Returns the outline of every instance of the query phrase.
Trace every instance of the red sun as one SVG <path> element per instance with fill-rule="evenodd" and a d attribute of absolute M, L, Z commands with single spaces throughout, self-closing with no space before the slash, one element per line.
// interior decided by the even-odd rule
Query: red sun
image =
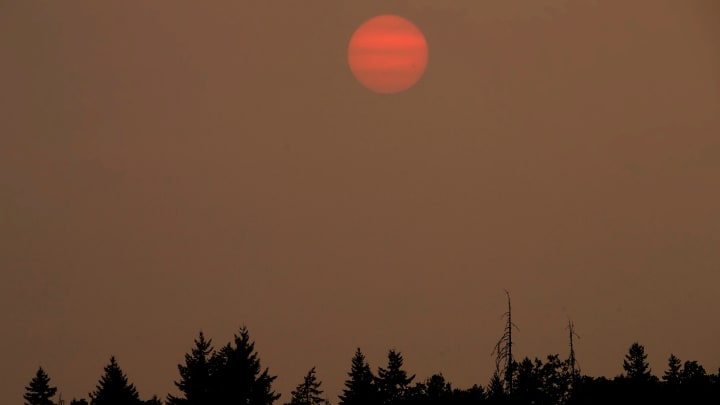
<path fill-rule="evenodd" d="M 428 48 L 424 35 L 414 24 L 405 18 L 393 15 L 381 15 L 372 18 L 364 23 L 355 31 L 350 40 L 348 48 L 348 63 L 351 70 L 358 81 L 367 88 L 378 93 L 389 94 L 402 92 L 410 88 L 422 77 L 428 62 Z"/>

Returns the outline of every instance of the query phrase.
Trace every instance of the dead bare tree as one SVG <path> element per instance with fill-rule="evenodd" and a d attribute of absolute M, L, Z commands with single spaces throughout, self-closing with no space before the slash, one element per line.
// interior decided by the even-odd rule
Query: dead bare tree
<path fill-rule="evenodd" d="M 504 383 L 507 394 L 510 395 L 513 390 L 513 381 L 514 361 L 512 353 L 512 332 L 513 328 L 519 329 L 512 321 L 511 308 L 511 301 L 509 292 L 504 290 L 507 296 L 508 310 L 501 317 L 506 318 L 506 322 L 503 335 L 497 343 L 492 353 L 496 358 L 496 372 L 498 376 L 504 375 Z"/>
<path fill-rule="evenodd" d="M 580 372 L 580 368 L 577 362 L 574 349 L 574 337 L 581 338 L 574 330 L 574 324 L 571 319 L 568 319 L 568 326 L 567 328 L 569 332 L 569 345 L 570 349 L 569 358 L 569 364 L 571 376 L 572 381 L 575 382 L 576 378 Z"/>

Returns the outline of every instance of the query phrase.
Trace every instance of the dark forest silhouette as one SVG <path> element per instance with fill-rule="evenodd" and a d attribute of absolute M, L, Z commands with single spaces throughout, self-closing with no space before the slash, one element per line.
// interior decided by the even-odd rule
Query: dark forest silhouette
<path fill-rule="evenodd" d="M 402 353 L 389 349 L 386 366 L 373 372 L 360 348 L 354 352 L 342 393 L 335 402 L 339 405 L 392 405 L 555 404 L 720 404 L 720 368 L 717 374 L 710 374 L 696 361 L 682 361 L 673 354 L 669 356 L 667 367 L 661 377 L 653 375 L 643 345 L 636 342 L 631 344 L 622 362 L 623 374 L 611 378 L 582 375 L 576 363 L 573 341 L 574 333 L 573 324 L 569 321 L 570 353 L 566 360 L 555 354 L 547 355 L 544 360 L 525 357 L 517 362 L 512 356 L 512 323 L 509 293 L 507 321 L 502 337 L 492 353 L 496 355 L 496 369 L 486 387 L 477 384 L 467 389 L 456 388 L 439 373 L 419 381 L 404 369 Z M 271 389 L 276 376 L 272 376 L 267 368 L 263 369 L 247 328 L 243 326 L 230 342 L 216 349 L 201 331 L 194 341 L 194 347 L 184 357 L 184 363 L 178 365 L 179 377 L 175 384 L 180 392 L 178 396 L 168 395 L 164 402 L 156 396 L 143 401 L 120 367 L 115 357 L 111 357 L 94 391 L 88 394 L 89 399 L 72 399 L 68 405 L 218 405 L 231 404 L 254 405 L 272 405 L 281 397 Z M 314 365 L 303 378 L 284 405 L 328 405 L 333 402 L 324 394 Z M 42 366 L 26 388 L 25 405 L 65 405 L 63 399 L 54 400 L 57 391 Z"/>

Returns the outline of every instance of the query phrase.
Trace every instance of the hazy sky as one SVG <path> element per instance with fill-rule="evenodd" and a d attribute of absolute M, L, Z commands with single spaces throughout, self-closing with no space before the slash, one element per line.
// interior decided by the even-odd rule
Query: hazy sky
<path fill-rule="evenodd" d="M 290 391 L 313 365 L 335 403 L 356 346 L 363 348 L 373 368 L 385 365 L 388 348 L 402 350 L 408 371 L 424 378 L 440 371 L 460 388 L 487 383 L 494 366 L 490 352 L 503 331 L 504 287 L 512 293 L 517 356 L 567 355 L 567 318 L 572 316 L 579 336 L 576 353 L 585 374 L 614 376 L 622 371 L 622 359 L 633 340 L 645 344 L 653 372 L 661 375 L 671 350 L 683 360 L 694 359 L 714 373 L 720 365 L 720 45 L 720 4 L 714 0 L 591 0 L 222 1 L 7 1 L 0 3 L 0 339 L 0 403 L 17 403 L 38 366 L 42 364 L 66 399 L 88 395 L 112 353 L 144 398 L 174 392 L 177 368 L 201 328 L 221 346 L 245 323 L 285 402 Z M 409 91 L 391 96 L 372 93 L 357 83 L 346 64 L 346 46 L 355 28 L 372 16 L 396 13 L 412 20 L 424 32 L 431 53 L 424 77 Z"/>

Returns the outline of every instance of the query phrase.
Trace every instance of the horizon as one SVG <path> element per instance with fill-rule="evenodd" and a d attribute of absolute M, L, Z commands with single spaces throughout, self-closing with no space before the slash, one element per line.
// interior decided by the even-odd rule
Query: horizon
<path fill-rule="evenodd" d="M 453 389 L 468 390 L 477 386 L 486 392 L 490 387 L 490 380 L 484 383 L 480 382 L 475 382 L 470 386 L 458 386 L 441 370 L 436 371 L 431 374 L 424 376 L 419 375 L 406 366 L 402 368 L 408 372 L 408 376 L 412 376 L 412 383 L 416 384 L 424 382 L 433 376 L 438 375 L 445 377 L 445 381 L 451 384 Z M 570 362 L 570 349 L 568 344 L 568 356 L 566 357 L 558 353 L 549 353 L 542 355 L 529 355 L 513 356 L 516 363 L 519 364 L 526 359 L 533 361 L 539 360 L 543 362 L 547 361 L 550 356 L 557 356 L 561 361 Z M 344 373 L 345 379 L 341 388 L 337 391 L 338 395 L 333 396 L 328 394 L 328 388 L 324 382 L 322 377 L 322 373 L 318 373 L 318 380 L 324 397 L 332 403 L 337 403 L 338 397 L 347 387 L 344 385 L 348 377 L 348 373 Z M 581 363 L 577 360 L 576 368 L 580 377 L 590 377 L 594 379 L 599 379 L 606 378 L 610 380 L 621 378 L 627 378 L 626 371 L 622 371 L 613 375 L 593 375 L 583 372 Z M 715 379 L 720 378 L 720 364 L 716 365 L 716 368 L 710 367 L 692 359 L 685 359 L 679 356 L 678 360 L 683 364 L 690 362 L 696 362 L 707 371 L 708 376 Z M 252 331 L 248 328 L 251 343 L 255 346 L 253 353 L 257 354 L 260 365 L 260 372 L 267 370 L 270 376 L 277 378 L 281 377 L 274 372 L 262 361 L 262 353 L 259 353 L 256 347 L 257 343 L 252 336 Z M 227 344 L 226 342 L 216 342 L 214 338 L 206 334 L 201 329 L 194 339 L 198 338 L 200 334 L 204 335 L 205 339 L 210 345 L 211 355 L 218 353 L 218 350 Z M 149 399 L 152 397 L 156 397 L 164 401 L 170 395 L 176 396 L 182 393 L 176 387 L 173 391 L 165 393 L 144 393 L 138 390 L 141 399 Z M 662 375 L 668 373 L 668 365 L 660 369 L 653 367 L 652 363 L 648 362 L 648 373 L 659 380 Z M 111 359 L 116 360 L 118 364 L 128 378 L 128 383 L 137 388 L 130 374 L 124 368 L 121 361 L 115 355 L 111 355 Z M 272 388 L 273 392 L 279 394 L 278 403 L 287 403 L 290 393 L 288 392 L 280 392 L 274 385 Z M 381 362 L 377 364 L 368 361 L 367 363 L 375 376 L 377 376 L 377 370 L 382 367 L 387 367 L 386 363 Z M 402 351 L 393 347 L 386 350 L 386 361 L 388 352 L 395 352 L 401 355 L 404 360 L 407 360 L 407 356 Z M 90 399 L 86 393 L 85 395 L 71 396 L 70 399 Z M 634 341 L 632 344 L 628 345 L 629 350 L 637 344 L 644 348 L 641 342 Z M 58 386 L 57 400 L 62 399 L 62 388 Z M 236 337 L 243 331 L 244 325 L 232 335 Z M 179 373 L 173 381 L 173 385 L 181 379 Z M 623 369 L 622 359 L 618 359 L 619 369 Z M 360 346 L 355 349 L 361 350 L 367 360 L 367 354 Z M 574 333 L 575 346 L 580 336 Z M 317 365 L 312 365 L 307 368 L 317 371 Z M 48 372 L 51 382 L 51 386 L 54 386 L 52 375 Z M 676 353 L 671 353 L 665 358 L 669 360 L 670 356 L 676 356 Z M 348 365 L 347 372 L 350 372 L 350 359 Z M 41 365 L 40 368 L 47 372 L 48 370 Z M 502 339 L 497 343 L 498 347 L 502 343 Z M 179 365 L 185 365 L 184 359 Z M 301 378 L 297 378 L 298 384 L 301 382 Z M 190 354 L 190 349 L 184 355 Z M 499 356 L 493 352 L 493 357 Z M 646 351 L 645 355 L 650 355 Z M 625 356 L 629 356 L 626 352 Z"/>

